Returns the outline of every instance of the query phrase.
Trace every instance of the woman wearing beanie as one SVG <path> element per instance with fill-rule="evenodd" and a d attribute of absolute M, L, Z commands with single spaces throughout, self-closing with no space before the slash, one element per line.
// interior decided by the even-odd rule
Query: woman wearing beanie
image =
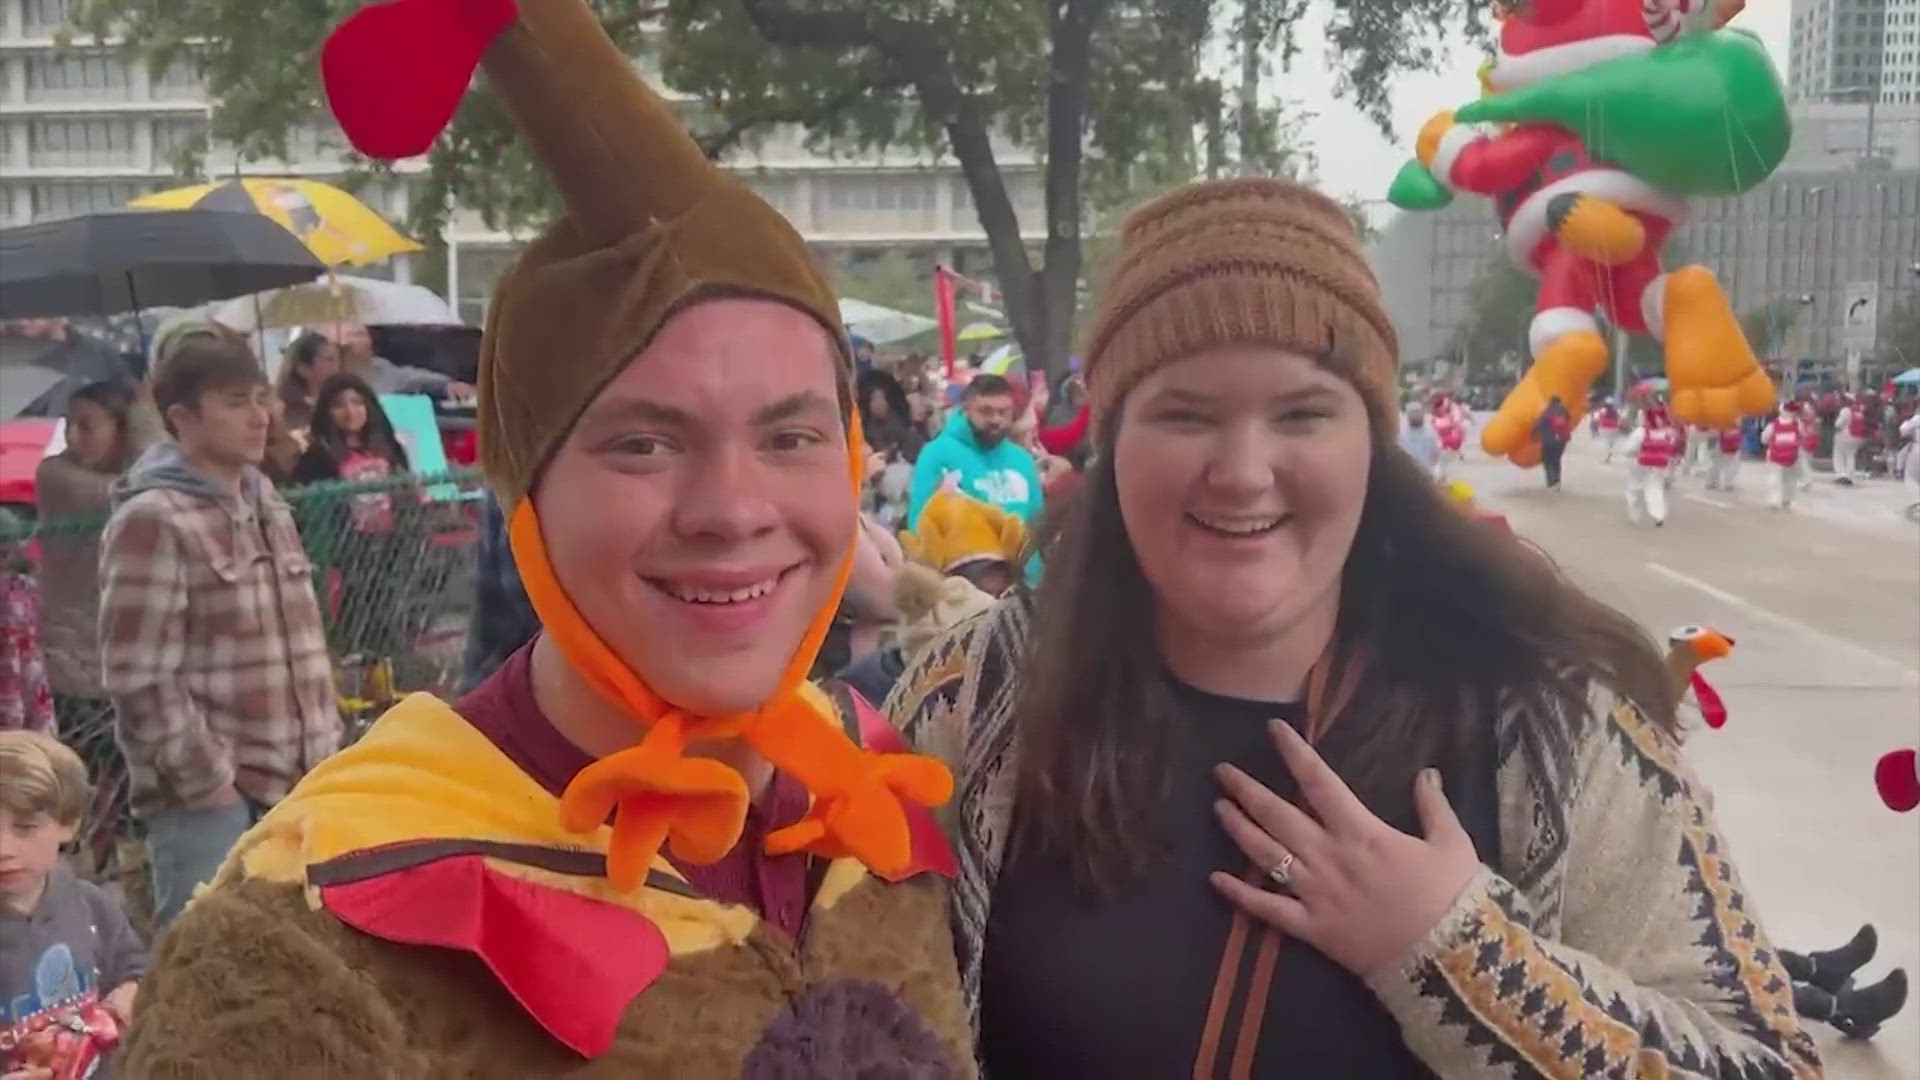
<path fill-rule="evenodd" d="M 1460 512 L 1396 446 L 1396 341 L 1356 239 L 1337 204 L 1289 181 L 1235 180 L 1180 188 L 1134 213 L 1085 347 L 1095 457 L 1035 596 L 1012 598 L 928 648 L 903 677 L 889 705 L 914 742 L 954 762 L 961 872 L 954 893 L 955 947 L 989 1077 L 1409 1077 L 1725 1075 L 1814 1078 L 1822 1067 L 1795 1020 L 1786 980 L 1676 747 L 1674 694 L 1655 646 L 1632 621 L 1569 584 L 1539 551 Z"/>

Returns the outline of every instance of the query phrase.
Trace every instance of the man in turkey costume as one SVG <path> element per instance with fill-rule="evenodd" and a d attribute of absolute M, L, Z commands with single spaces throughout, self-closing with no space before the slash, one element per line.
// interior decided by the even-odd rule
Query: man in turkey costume
<path fill-rule="evenodd" d="M 863 456 L 851 396 L 851 361 L 834 298 L 792 227 L 751 192 L 710 165 L 609 39 L 583 0 L 404 0 L 362 9 L 329 40 L 322 62 L 335 115 L 362 152 L 389 159 L 426 150 L 481 65 L 561 194 L 565 211 L 499 285 L 482 350 L 480 446 L 542 633 L 455 704 L 419 694 L 396 705 L 359 743 L 323 764 L 243 839 L 163 942 L 119 1067 L 124 1077 L 397 1080 L 452 1078 L 972 1077 L 974 1069 L 944 909 L 952 858 L 929 812 L 951 793 L 945 766 L 911 754 L 865 702 L 833 699 L 803 681 L 848 580 Z"/>

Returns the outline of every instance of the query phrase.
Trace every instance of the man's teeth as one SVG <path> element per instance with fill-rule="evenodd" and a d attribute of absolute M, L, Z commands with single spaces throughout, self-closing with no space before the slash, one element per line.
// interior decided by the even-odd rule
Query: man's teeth
<path fill-rule="evenodd" d="M 763 596 L 770 592 L 778 582 L 778 578 L 772 578 L 746 587 L 732 590 L 712 590 L 688 588 L 662 582 L 663 589 L 675 598 L 685 602 L 711 604 L 741 603 Z"/>
<path fill-rule="evenodd" d="M 1284 515 L 1252 520 L 1224 520 L 1205 518 L 1194 514 L 1194 520 L 1209 529 L 1235 535 L 1253 535 L 1267 531 L 1276 527 L 1282 522 Z"/>

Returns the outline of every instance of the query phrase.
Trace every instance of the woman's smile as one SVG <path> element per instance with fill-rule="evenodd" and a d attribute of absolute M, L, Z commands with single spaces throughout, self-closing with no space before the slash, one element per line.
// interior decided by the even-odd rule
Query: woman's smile
<path fill-rule="evenodd" d="M 1187 523 L 1209 535 L 1227 540 L 1255 540 L 1267 537 L 1293 521 L 1292 513 L 1253 515 L 1206 514 L 1189 512 L 1185 516 Z"/>

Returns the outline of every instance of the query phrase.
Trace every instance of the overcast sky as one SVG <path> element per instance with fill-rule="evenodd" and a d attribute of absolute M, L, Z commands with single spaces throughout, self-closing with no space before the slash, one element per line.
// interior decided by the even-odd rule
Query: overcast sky
<path fill-rule="evenodd" d="M 1303 51 L 1289 74 L 1277 79 L 1277 93 L 1315 115 L 1307 127 L 1320 161 L 1320 183 L 1328 192 L 1370 200 L 1382 199 L 1395 172 L 1410 154 L 1412 143 L 1421 125 L 1436 111 L 1457 106 L 1478 96 L 1477 71 L 1484 57 L 1476 47 L 1463 44 L 1454 46 L 1440 71 L 1399 77 L 1393 92 L 1395 139 L 1389 140 L 1353 106 L 1334 99 L 1324 72 L 1324 62 L 1311 27 L 1302 27 Z M 1746 11 L 1735 22 L 1761 35 L 1785 78 L 1791 0 L 1748 0 Z M 1384 206 L 1375 213 L 1391 213 Z"/>

